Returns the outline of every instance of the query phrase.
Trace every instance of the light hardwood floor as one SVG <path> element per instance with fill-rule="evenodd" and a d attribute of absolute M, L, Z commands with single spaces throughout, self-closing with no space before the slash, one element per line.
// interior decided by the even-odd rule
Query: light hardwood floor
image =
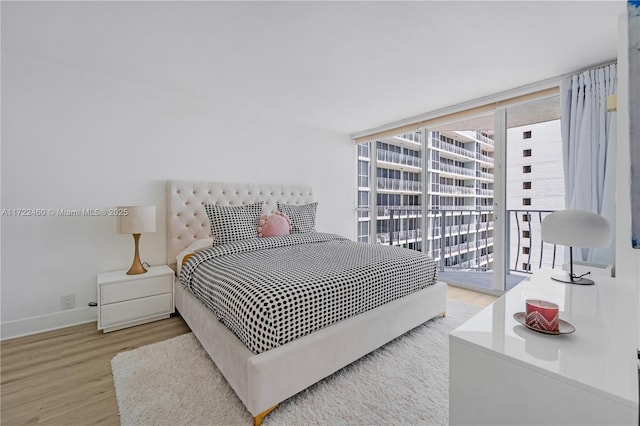
<path fill-rule="evenodd" d="M 40 424 L 55 425 L 87 425 L 96 424 L 119 425 L 119 417 L 111 371 L 110 361 L 117 353 L 164 340 L 190 331 L 180 316 L 175 316 L 168 319 L 105 334 L 97 331 L 95 322 L 1 342 L 0 347 L 1 368 L 0 373 L 0 422 L 3 426 Z M 490 304 L 495 297 L 449 286 L 448 294 L 450 298 L 482 306 Z"/>
<path fill-rule="evenodd" d="M 497 297 L 487 294 L 448 285 L 448 298 L 463 301 L 472 304 L 484 307 L 487 306 L 497 299 Z"/>

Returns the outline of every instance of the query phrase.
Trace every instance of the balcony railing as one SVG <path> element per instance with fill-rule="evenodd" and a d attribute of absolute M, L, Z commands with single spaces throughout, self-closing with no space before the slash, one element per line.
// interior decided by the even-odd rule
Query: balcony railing
<path fill-rule="evenodd" d="M 467 176 L 476 176 L 476 171 L 474 170 L 452 165 L 448 164 L 441 163 L 437 161 L 432 161 L 432 166 L 434 170 L 438 170 L 442 172 L 455 174 Z"/>
<path fill-rule="evenodd" d="M 494 164 L 495 158 L 478 153 L 477 152 L 476 157 L 477 159 L 483 162 L 488 163 L 492 165 Z"/>
<path fill-rule="evenodd" d="M 544 218 L 554 210 L 507 210 L 507 219 L 506 223 L 507 235 L 507 239 L 512 243 L 507 246 L 510 272 L 511 271 L 530 273 L 537 269 L 546 268 L 555 268 L 557 264 L 561 264 L 564 260 L 563 253 L 558 251 L 556 245 L 544 242 L 541 237 L 541 225 Z M 517 237 L 512 236 L 515 231 Z"/>
<path fill-rule="evenodd" d="M 427 252 L 437 261 L 440 270 L 455 268 L 486 270 L 491 269 L 488 255 L 493 245 L 493 238 L 489 233 L 493 228 L 493 222 L 491 212 L 483 209 L 477 209 L 472 206 L 463 206 L 466 208 L 438 209 L 428 209 L 426 239 L 420 229 L 420 222 L 415 219 L 422 217 L 422 210 L 418 207 L 384 206 L 383 211 L 385 216 L 389 218 L 385 232 L 379 232 L 377 236 L 377 243 L 403 246 L 421 250 L 424 243 Z"/>
<path fill-rule="evenodd" d="M 422 168 L 422 159 L 419 157 L 379 149 L 377 152 L 377 157 L 378 161 L 407 166 L 418 168 Z"/>
<path fill-rule="evenodd" d="M 439 205 L 432 205 L 432 211 L 438 211 L 442 210 L 453 211 L 468 211 L 466 210 L 477 211 L 481 210 L 484 211 L 488 211 L 493 210 L 493 205 L 489 205 L 483 206 L 484 205 L 471 206 L 467 206 Z"/>
<path fill-rule="evenodd" d="M 432 186 L 432 191 L 435 193 L 439 193 L 459 195 L 475 195 L 476 191 L 474 188 L 470 187 L 441 184 L 434 183 Z"/>
<path fill-rule="evenodd" d="M 490 189 L 476 188 L 475 194 L 482 196 L 488 196 L 493 197 L 494 193 L 494 189 Z"/>
<path fill-rule="evenodd" d="M 493 181 L 494 179 L 494 175 L 490 173 L 478 171 L 476 173 L 476 177 L 486 179 Z"/>
<path fill-rule="evenodd" d="M 466 149 L 450 143 L 441 141 L 437 139 L 433 139 L 432 142 L 433 147 L 447 152 L 453 153 L 462 157 L 476 160 L 493 165 L 495 160 L 494 158 L 489 156 Z"/>
<path fill-rule="evenodd" d="M 477 188 L 466 186 L 448 185 L 441 183 L 431 183 L 431 189 L 432 193 L 440 194 L 463 195 L 478 195 L 484 197 L 493 197 L 493 189 Z"/>
<path fill-rule="evenodd" d="M 477 131 L 476 131 L 474 136 L 476 140 L 477 140 L 493 147 L 494 145 L 494 140 L 482 134 L 481 132 Z"/>
<path fill-rule="evenodd" d="M 421 217 L 422 212 L 420 206 L 407 206 L 403 207 L 396 205 L 377 205 L 377 214 L 378 218 L 387 217 L 390 215 L 390 210 L 406 209 L 406 216 L 412 218 Z"/>
<path fill-rule="evenodd" d="M 447 142 L 445 142 L 435 138 L 432 138 L 432 146 L 435 148 L 440 149 L 444 151 L 450 152 L 467 158 L 474 159 L 477 157 L 475 152 L 455 145 Z"/>
<path fill-rule="evenodd" d="M 410 133 L 406 133 L 399 135 L 394 136 L 395 138 L 407 140 L 415 143 L 420 144 L 422 143 L 422 133 L 420 132 L 408 132 Z"/>
<path fill-rule="evenodd" d="M 421 221 L 415 220 L 422 217 L 422 210 L 418 207 L 380 206 L 378 210 L 378 217 L 388 218 L 388 229 L 377 234 L 378 243 L 403 246 L 425 251 L 438 263 L 439 271 L 452 270 L 472 270 L 485 271 L 493 269 L 494 220 L 492 206 L 469 206 L 433 208 L 428 210 L 426 219 L 427 227 L 424 233 L 420 231 Z M 523 273 L 530 273 L 539 268 L 553 268 L 562 261 L 555 245 L 542 242 L 540 234 L 540 225 L 545 216 L 551 213 L 551 210 L 507 210 L 507 255 L 509 271 Z"/>
<path fill-rule="evenodd" d="M 377 180 L 377 189 L 380 190 L 403 191 L 421 192 L 422 188 L 421 182 L 417 181 L 410 181 L 398 179 L 378 177 Z"/>
<path fill-rule="evenodd" d="M 404 245 L 413 242 L 421 241 L 421 231 L 418 229 L 414 229 L 412 230 L 398 231 L 382 233 L 377 234 L 377 239 L 384 244 L 388 242 L 397 242 L 389 245 Z"/>

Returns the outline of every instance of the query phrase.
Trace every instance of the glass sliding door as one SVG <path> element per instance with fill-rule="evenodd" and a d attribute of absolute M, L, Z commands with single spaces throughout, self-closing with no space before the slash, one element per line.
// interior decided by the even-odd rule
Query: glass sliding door
<path fill-rule="evenodd" d="M 556 92 L 550 96 L 499 107 L 491 112 L 440 123 L 416 130 L 379 138 L 358 146 L 358 241 L 398 246 L 425 252 L 437 262 L 440 279 L 450 284 L 495 294 L 511 289 L 539 268 L 560 268 L 563 263 L 563 252 L 541 240 L 540 225 L 546 215 L 564 207 L 564 188 L 559 115 L 559 97 Z"/>
<path fill-rule="evenodd" d="M 429 135 L 427 145 L 429 160 L 427 166 L 429 185 L 425 192 L 427 196 L 426 214 L 426 252 L 438 261 L 440 278 L 451 284 L 486 291 L 494 289 L 494 232 L 495 228 L 494 203 L 494 175 L 495 171 L 494 148 L 493 113 L 432 127 L 425 132 Z"/>
<path fill-rule="evenodd" d="M 542 220 L 550 213 L 565 207 L 559 95 L 507 107 L 506 178 L 506 228 L 507 232 L 506 245 L 507 254 L 506 286 L 508 290 L 532 273 L 542 268 L 561 268 L 564 261 L 564 252 L 553 245 L 542 241 L 540 228 Z"/>
<path fill-rule="evenodd" d="M 437 263 L 440 277 L 447 282 L 476 289 L 490 290 L 495 288 L 493 275 L 494 265 L 494 164 L 493 113 L 432 128 L 418 130 L 381 138 L 358 146 L 358 241 L 399 246 L 428 253 Z"/>

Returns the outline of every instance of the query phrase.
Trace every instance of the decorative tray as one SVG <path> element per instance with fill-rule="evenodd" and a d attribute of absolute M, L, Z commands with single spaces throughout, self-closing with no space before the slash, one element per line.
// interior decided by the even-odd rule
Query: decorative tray
<path fill-rule="evenodd" d="M 555 335 L 572 333 L 576 330 L 574 326 L 568 322 L 561 319 L 559 319 L 559 331 L 553 331 L 536 328 L 531 326 L 526 323 L 526 312 L 518 312 L 513 315 L 514 319 L 529 329 L 541 333 Z"/>

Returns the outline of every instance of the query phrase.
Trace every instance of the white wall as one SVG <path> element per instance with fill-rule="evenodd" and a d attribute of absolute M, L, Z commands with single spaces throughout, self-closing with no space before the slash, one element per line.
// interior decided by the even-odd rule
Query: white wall
<path fill-rule="evenodd" d="M 204 99 L 64 66 L 24 55 L 2 52 L 2 209 L 32 208 L 53 209 L 105 208 L 131 204 L 155 204 L 158 211 L 158 231 L 141 237 L 141 258 L 152 265 L 166 263 L 164 199 L 165 181 L 169 179 L 215 180 L 233 182 L 296 183 L 312 185 L 318 202 L 318 229 L 354 238 L 354 147 L 348 136 L 257 116 L 245 116 L 242 111 L 225 108 L 224 100 Z M 96 274 L 101 271 L 129 268 L 133 255 L 132 236 L 116 234 L 116 217 L 17 217 L 2 215 L 1 321 L 3 338 L 96 319 L 95 308 L 88 308 L 87 303 L 96 300 Z M 60 310 L 60 295 L 76 294 L 76 310 Z"/>
<path fill-rule="evenodd" d="M 630 127 L 629 100 L 629 57 L 628 18 L 626 13 L 619 17 L 618 67 L 617 121 L 616 185 L 616 277 L 634 286 L 638 296 L 638 304 L 640 308 L 640 250 L 631 249 L 631 231 L 630 170 L 630 136 L 629 131 Z M 640 348 L 640 324 L 637 324 L 637 330 L 639 334 L 637 347 Z M 638 313 L 635 318 L 639 318 Z"/>
<path fill-rule="evenodd" d="M 631 281 L 637 285 L 640 283 L 640 250 L 631 249 L 631 214 L 630 191 L 630 146 L 629 123 L 629 96 L 628 23 L 626 13 L 620 17 L 619 26 L 618 63 L 617 127 L 616 178 L 616 277 Z"/>

